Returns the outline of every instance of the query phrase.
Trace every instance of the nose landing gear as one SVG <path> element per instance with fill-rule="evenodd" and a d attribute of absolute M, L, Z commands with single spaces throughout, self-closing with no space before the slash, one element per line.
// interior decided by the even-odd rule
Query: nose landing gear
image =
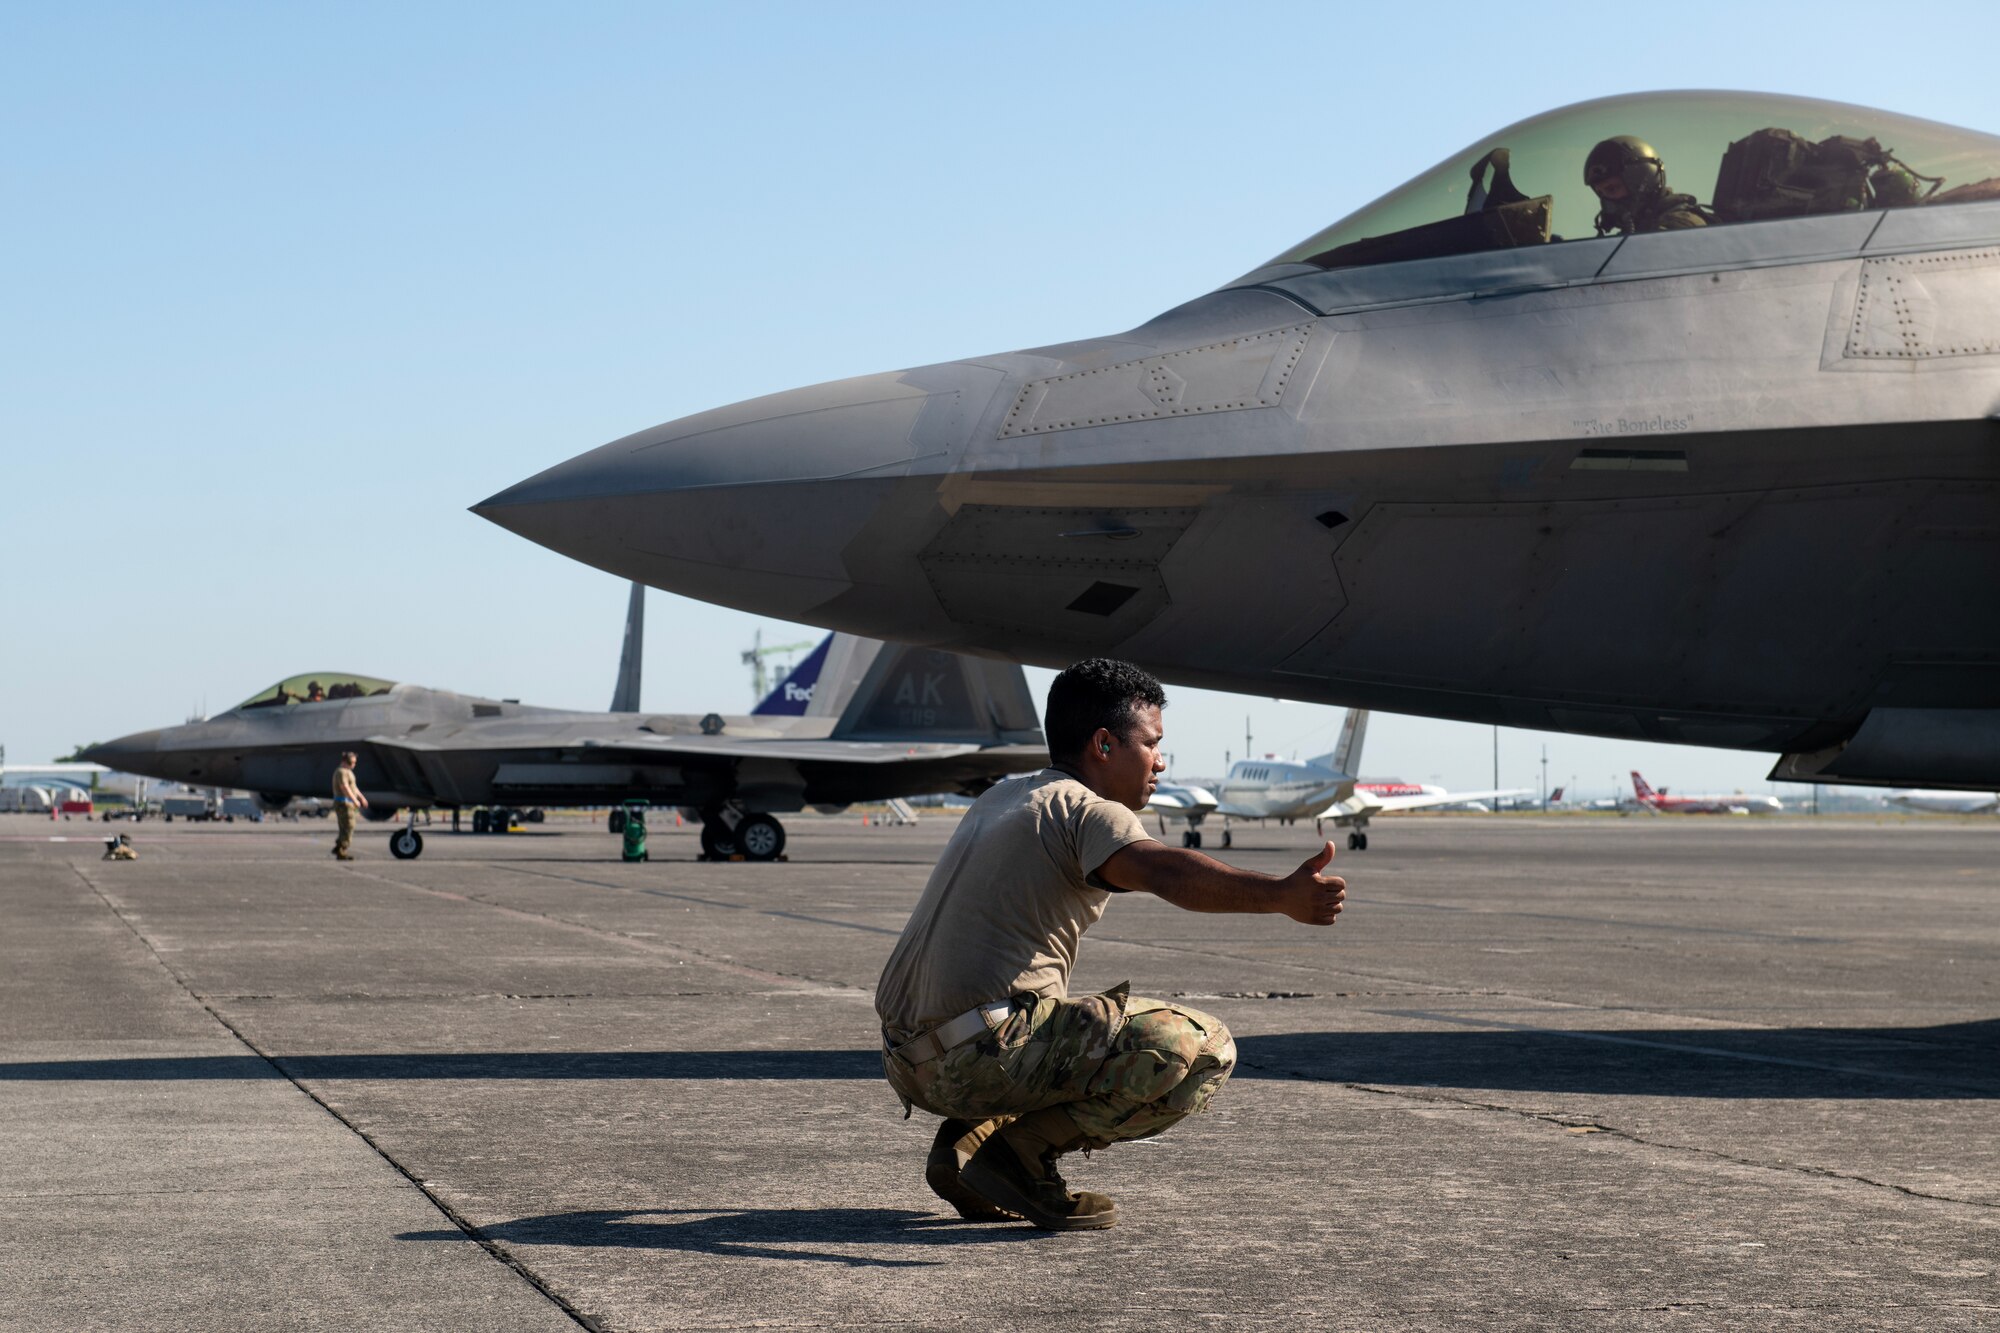
<path fill-rule="evenodd" d="M 413 860 L 421 855 L 423 847 L 423 837 L 415 828 L 417 812 L 413 806 L 409 811 L 407 824 L 390 836 L 389 845 L 393 857 L 400 860 Z"/>

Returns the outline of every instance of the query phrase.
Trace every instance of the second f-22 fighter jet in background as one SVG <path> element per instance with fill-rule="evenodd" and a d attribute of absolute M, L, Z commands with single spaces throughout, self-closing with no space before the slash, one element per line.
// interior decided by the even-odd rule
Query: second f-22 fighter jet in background
<path fill-rule="evenodd" d="M 1019 666 L 834 634 L 824 641 L 749 715 L 654 714 L 636 710 L 642 599 L 635 590 L 614 702 L 621 711 L 599 713 L 543 708 L 334 672 L 294 676 L 205 721 L 131 735 L 90 748 L 85 758 L 125 772 L 200 785 L 250 789 L 271 809 L 296 796 L 326 796 L 341 752 L 357 752 L 357 780 L 375 812 L 432 807 L 502 809 L 532 806 L 604 806 L 632 799 L 689 809 L 700 818 L 703 853 L 768 861 L 782 853 L 787 836 L 777 814 L 939 792 L 977 793 L 1008 774 L 1040 768 L 1048 758 L 1032 696 Z M 423 836 L 408 825 L 392 836 L 391 852 L 406 860 L 422 853 Z"/>

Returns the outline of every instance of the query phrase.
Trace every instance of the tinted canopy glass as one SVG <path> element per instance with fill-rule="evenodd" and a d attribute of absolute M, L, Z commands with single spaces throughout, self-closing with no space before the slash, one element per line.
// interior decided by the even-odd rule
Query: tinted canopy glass
<path fill-rule="evenodd" d="M 294 676 L 262 691 L 238 705 L 238 709 L 257 709 L 300 705 L 387 694 L 396 683 L 349 673 L 317 672 Z"/>
<path fill-rule="evenodd" d="M 1617 232 L 1751 223 L 1774 218 L 2000 199 L 2000 137 L 1852 105 L 1767 94 L 1682 92 L 1631 95 L 1576 104 L 1501 129 L 1271 261 L 1337 268 L 1558 242 Z M 1586 184 L 1586 163 L 1592 164 L 1595 187 Z"/>

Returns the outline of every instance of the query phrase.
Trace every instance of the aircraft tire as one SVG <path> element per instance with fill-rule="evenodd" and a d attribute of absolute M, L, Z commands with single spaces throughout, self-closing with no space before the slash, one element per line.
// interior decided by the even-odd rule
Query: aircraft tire
<path fill-rule="evenodd" d="M 1182 844 L 1183 848 L 1192 848 L 1194 844 L 1193 840 L 1194 836 L 1192 831 L 1184 831 L 1182 838 Z"/>
<path fill-rule="evenodd" d="M 1223 832 L 1221 846 L 1224 850 L 1232 847 L 1232 835 L 1230 831 L 1226 829 Z"/>
<path fill-rule="evenodd" d="M 614 808 L 609 814 L 607 823 L 609 832 L 615 835 L 623 833 L 626 822 L 626 817 L 623 809 Z"/>
<path fill-rule="evenodd" d="M 1358 840 L 1357 849 L 1365 852 L 1368 848 L 1368 837 L 1364 832 L 1356 835 Z"/>
<path fill-rule="evenodd" d="M 422 835 L 415 830 L 406 827 L 393 834 L 390 839 L 390 849 L 393 857 L 400 860 L 412 860 L 421 855 L 423 844 Z"/>
<path fill-rule="evenodd" d="M 488 812 L 483 808 L 473 810 L 472 819 L 472 832 L 476 834 L 483 834 L 488 832 L 489 820 Z"/>
<path fill-rule="evenodd" d="M 782 825 L 772 816 L 762 813 L 749 816 L 738 823 L 734 838 L 735 844 L 750 861 L 774 861 L 783 851 L 787 837 Z"/>
<path fill-rule="evenodd" d="M 1352 832 L 1348 835 L 1347 842 L 1347 848 L 1351 851 L 1358 851 L 1361 847 L 1360 835 Z"/>
<path fill-rule="evenodd" d="M 699 837 L 703 855 L 712 860 L 727 860 L 738 853 L 738 844 L 728 828 L 718 821 L 703 821 Z"/>

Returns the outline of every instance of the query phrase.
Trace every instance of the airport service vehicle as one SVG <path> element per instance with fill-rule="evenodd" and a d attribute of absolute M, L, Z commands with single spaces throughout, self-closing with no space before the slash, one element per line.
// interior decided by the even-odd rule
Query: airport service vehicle
<path fill-rule="evenodd" d="M 1635 769 L 1631 773 L 1637 805 L 1661 813 L 1719 814 L 1738 815 L 1782 813 L 1783 803 L 1775 796 L 1742 793 L 1694 795 L 1672 795 L 1666 788 L 1653 789 Z"/>
<path fill-rule="evenodd" d="M 1902 789 L 1886 792 L 1884 798 L 1888 803 L 1910 810 L 1928 813 L 1982 814 L 2000 813 L 2000 792 L 1979 793 L 1945 790 Z"/>
<path fill-rule="evenodd" d="M 632 799 L 690 808 L 700 816 L 703 853 L 767 861 L 782 854 L 786 837 L 778 813 L 947 790 L 977 793 L 1005 774 L 1042 767 L 1048 759 L 1031 695 L 1019 666 L 833 635 L 750 715 L 590 712 L 543 708 L 337 672 L 293 676 L 204 721 L 125 737 L 91 748 L 97 762 L 147 776 L 247 788 L 277 809 L 292 797 L 326 792 L 342 751 L 357 753 L 356 780 L 375 810 L 409 809 L 411 821 L 391 836 L 391 852 L 406 860 L 421 854 L 423 838 L 413 825 L 416 807 L 480 807 L 511 823 L 512 811 L 529 806 L 606 806 Z M 636 636 L 627 634 L 627 659 L 636 678 Z"/>
<path fill-rule="evenodd" d="M 205 794 L 191 793 L 179 793 L 162 797 L 160 804 L 160 813 L 163 820 L 170 822 L 177 818 L 192 821 L 211 821 L 220 817 L 213 800 Z"/>
<path fill-rule="evenodd" d="M 719 408 L 633 434 L 534 476 L 475 506 L 491 521 L 593 565 L 697 598 L 847 631 L 1058 666 L 1097 653 L 1131 659 L 1175 683 L 1518 727 L 1783 753 L 1776 779 L 1990 789 L 2000 778 L 2000 423 L 2000 137 L 1861 107 L 1759 93 L 1683 92 L 1621 96 L 1566 107 L 1499 130 L 1243 276 L 1125 333 L 818 385 Z M 1708 226 L 1598 234 L 1602 202 L 1583 178 L 1593 149 L 1624 135 L 1645 140 L 1640 169 L 1702 198 Z M 1314 153 L 1313 180 L 1339 171 L 1338 150 Z"/>

